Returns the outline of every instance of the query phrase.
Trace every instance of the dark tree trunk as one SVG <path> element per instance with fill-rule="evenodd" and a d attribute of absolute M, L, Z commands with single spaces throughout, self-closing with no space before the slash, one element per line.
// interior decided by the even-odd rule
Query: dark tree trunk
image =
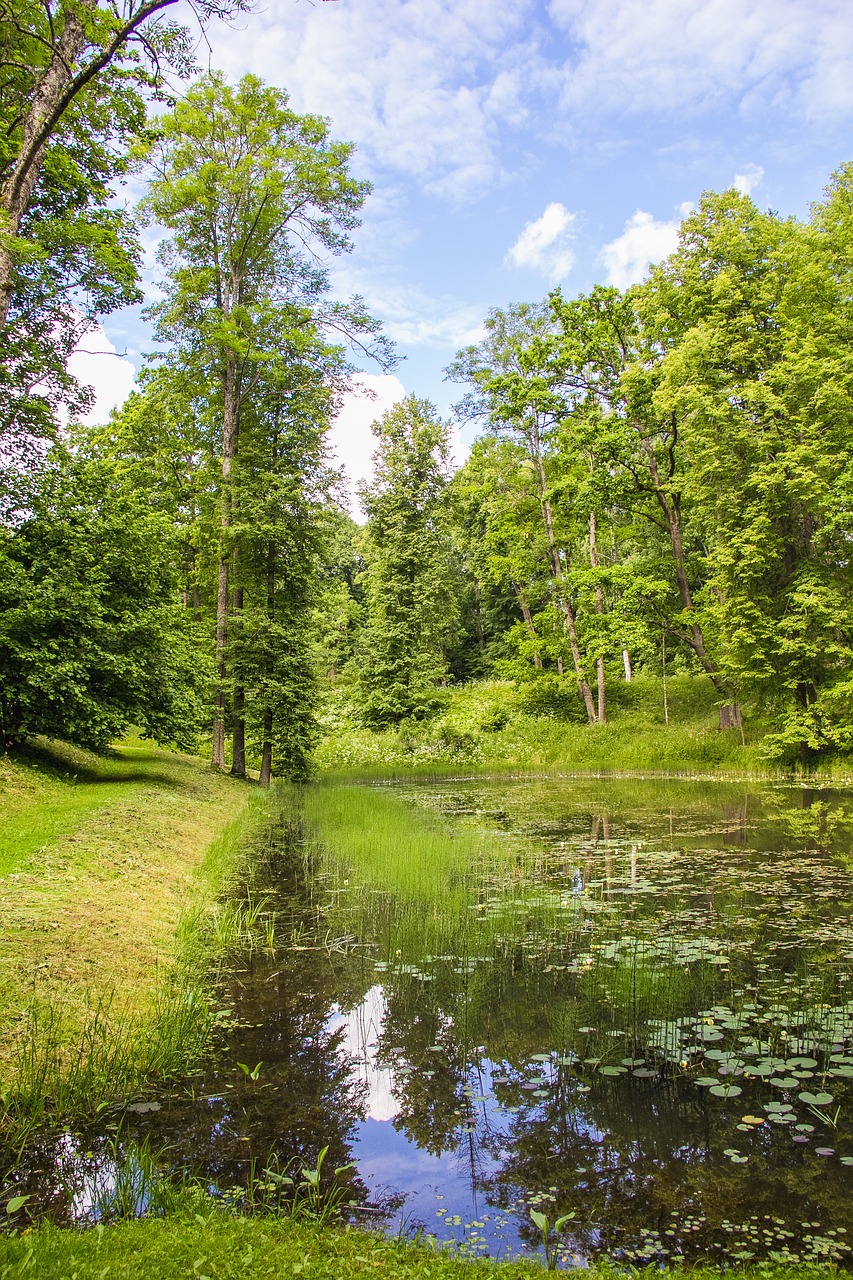
<path fill-rule="evenodd" d="M 173 0 L 147 0 L 134 8 L 105 45 L 88 59 L 85 66 L 77 68 L 78 60 L 88 43 L 80 13 L 68 4 L 61 9 L 61 29 L 52 40 L 52 52 L 47 66 L 35 83 L 22 123 L 21 139 L 16 158 L 11 161 L 0 191 L 0 220 L 3 224 L 4 240 L 0 245 L 0 326 L 5 325 L 15 288 L 17 261 L 10 241 L 17 235 L 32 198 L 43 165 L 46 148 L 60 121 L 77 96 L 108 66 L 118 52 L 150 16 L 177 1 Z M 82 14 L 96 10 L 98 0 L 79 0 Z M 14 13 L 14 6 L 3 6 Z"/>
<path fill-rule="evenodd" d="M 524 590 L 520 585 L 513 581 L 512 585 L 517 597 L 522 614 L 524 624 L 526 629 L 532 638 L 536 639 L 536 633 L 529 604 Z M 542 669 L 542 660 L 538 650 L 533 654 L 534 666 L 538 669 Z"/>
<path fill-rule="evenodd" d="M 225 712 L 226 708 L 228 615 L 229 601 L 229 575 L 231 552 L 229 537 L 231 525 L 231 474 L 237 447 L 238 434 L 239 396 L 237 360 L 234 352 L 227 352 L 223 374 L 223 444 L 221 474 L 222 491 L 220 502 L 220 556 L 218 574 L 215 650 L 217 681 L 214 706 L 212 760 L 213 768 L 225 768 Z"/>
<path fill-rule="evenodd" d="M 266 789 L 270 785 L 272 773 L 272 749 L 273 709 L 271 704 L 270 683 L 272 671 L 267 669 L 267 704 L 264 710 L 263 721 L 263 731 L 262 754 L 259 784 Z M 267 616 L 271 623 L 275 613 L 276 561 L 276 547 L 274 541 L 269 541 L 267 551 Z"/>
<path fill-rule="evenodd" d="M 232 730 L 232 760 L 231 775 L 241 778 L 246 778 L 245 727 L 244 711 L 245 707 L 245 690 L 242 684 L 238 684 L 234 687 L 232 706 L 233 725 Z M 235 616 L 234 628 L 239 628 L 241 624 L 240 617 L 244 602 L 243 588 L 236 588 L 233 593 L 233 612 Z"/>
<path fill-rule="evenodd" d="M 603 656 L 599 656 L 597 660 L 597 715 L 598 723 L 603 724 L 606 719 L 605 665 Z M 596 516 L 595 511 L 590 511 L 589 523 L 590 565 L 594 570 L 599 567 L 597 555 L 597 539 Z M 596 615 L 600 617 L 604 612 L 604 598 L 602 586 L 597 582 L 595 589 Z"/>

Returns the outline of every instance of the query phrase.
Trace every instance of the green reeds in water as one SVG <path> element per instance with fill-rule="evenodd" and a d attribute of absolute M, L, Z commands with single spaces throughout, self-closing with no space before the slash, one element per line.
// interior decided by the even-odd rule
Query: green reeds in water
<path fill-rule="evenodd" d="M 320 842 L 329 855 L 348 865 L 360 884 L 394 894 L 399 899 L 439 900 L 443 908 L 450 908 L 455 898 L 461 908 L 474 872 L 483 862 L 489 847 L 488 837 L 478 831 L 454 826 L 439 816 L 422 811 L 388 790 L 355 785 L 327 785 L 305 788 L 298 797 L 307 837 Z"/>
<path fill-rule="evenodd" d="M 160 1081 L 176 1077 L 187 1071 L 207 1044 L 214 1019 L 206 993 L 193 982 L 172 977 L 160 987 L 153 1015 L 127 1015 L 113 998 L 95 998 L 80 1030 L 69 1030 L 68 1016 L 56 999 L 33 998 L 13 1063 L 12 1082 L 0 1097 L 0 1134 L 7 1146 L 21 1146 L 33 1129 L 50 1117 L 76 1117 L 95 1114 L 110 1103 L 134 1093 L 153 1079 Z"/>

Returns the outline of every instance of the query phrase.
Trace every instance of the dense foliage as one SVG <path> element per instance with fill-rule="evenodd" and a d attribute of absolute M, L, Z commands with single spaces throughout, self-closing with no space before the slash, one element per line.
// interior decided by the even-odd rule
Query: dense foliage
<path fill-rule="evenodd" d="M 186 746 L 194 738 L 204 691 L 205 664 L 198 656 L 198 630 L 191 614 L 180 608 L 177 592 L 174 533 L 168 516 L 152 507 L 144 491 L 117 485 L 114 467 L 102 458 L 70 453 L 57 446 L 28 491 L 28 508 L 17 525 L 0 530 L 0 743 L 7 747 L 37 733 L 102 748 L 135 724 L 157 741 Z"/>
<path fill-rule="evenodd" d="M 565 716 L 600 726 L 633 675 L 699 675 L 713 692 L 723 730 L 769 725 L 764 751 L 785 763 L 853 749 L 853 585 L 850 554 L 853 285 L 853 164 L 840 168 L 807 223 L 781 218 L 734 191 L 707 195 L 682 225 L 677 249 L 638 286 L 520 304 L 487 316 L 483 341 L 458 353 L 447 374 L 464 388 L 457 417 L 482 429 L 466 464 L 451 476 L 448 429 L 428 403 L 409 397 L 376 424 L 375 478 L 362 494 L 368 525 L 360 531 L 342 510 L 324 439 L 353 370 L 348 348 L 388 366 L 389 352 L 359 300 L 332 300 L 327 261 L 347 249 L 368 187 L 350 173 L 352 147 L 334 140 L 325 119 L 293 113 L 285 93 L 250 76 L 233 86 L 215 71 L 201 78 L 163 115 L 149 116 L 170 75 L 192 72 L 189 33 L 161 15 L 173 1 L 58 4 L 0 6 L 0 113 L 4 126 L 0 160 L 0 522 L 0 732 L 6 744 L 40 732 L 99 746 L 132 722 L 160 740 L 187 743 L 209 726 L 214 767 L 305 776 L 316 731 L 313 705 L 324 680 L 347 689 L 349 722 L 401 731 L 441 713 L 444 685 L 480 677 L 511 679 Z M 161 300 L 149 311 L 159 345 L 128 404 L 105 427 L 71 434 L 51 450 L 62 416 L 90 403 L 66 368 L 75 341 L 93 319 L 140 297 L 138 219 L 115 206 L 115 181 L 142 164 L 150 181 L 141 212 L 163 227 Z M 246 7 L 243 0 L 203 5 L 203 18 Z"/>

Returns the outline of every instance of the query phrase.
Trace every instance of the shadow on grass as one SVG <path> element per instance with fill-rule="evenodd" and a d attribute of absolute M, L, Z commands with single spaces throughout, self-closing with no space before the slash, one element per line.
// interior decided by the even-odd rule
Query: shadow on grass
<path fill-rule="evenodd" d="M 44 739 L 35 739 L 9 752 L 9 758 L 28 766 L 47 776 L 68 784 L 120 784 L 138 782 L 148 782 L 177 790 L 183 787 L 183 782 L 172 774 L 139 767 L 147 761 L 156 762 L 160 755 L 154 750 L 135 749 L 131 759 L 111 747 L 97 753 L 70 744 Z"/>

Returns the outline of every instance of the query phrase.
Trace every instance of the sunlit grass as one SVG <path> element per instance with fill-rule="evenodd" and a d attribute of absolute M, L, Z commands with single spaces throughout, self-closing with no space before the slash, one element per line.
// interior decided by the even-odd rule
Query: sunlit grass
<path fill-rule="evenodd" d="M 444 910 L 461 909 L 467 901 L 468 887 L 474 872 L 495 855 L 495 845 L 489 836 L 419 810 L 392 792 L 357 785 L 328 784 L 305 788 L 300 801 L 307 837 L 316 834 L 327 853 L 351 866 L 353 875 L 364 885 L 394 894 L 401 899 L 416 899 L 439 903 Z"/>
<path fill-rule="evenodd" d="M 135 744 L 124 746 L 108 759 L 49 743 L 4 763 L 6 785 L 15 798 L 16 823 L 5 848 L 19 869 L 0 884 L 3 911 L 0 929 L 0 1095 L 0 1126 L 10 1142 L 50 1115 L 93 1113 L 103 1102 L 136 1089 L 145 1078 L 174 1076 L 187 1069 L 209 1036 L 210 1010 L 206 992 L 211 957 L 217 948 L 214 906 L 242 858 L 246 839 L 266 816 L 266 797 L 212 772 L 199 760 Z M 44 794 L 59 797 L 41 821 Z"/>
<path fill-rule="evenodd" d="M 100 1231 L 62 1231 L 46 1227 L 21 1237 L 0 1239 L 0 1274 L 46 1280 L 73 1275 L 78 1280 L 153 1280 L 181 1280 L 194 1275 L 208 1275 L 223 1280 L 259 1280 L 272 1276 L 298 1276 L 344 1280 L 358 1280 L 367 1275 L 404 1280 L 459 1280 L 476 1277 L 512 1280 L 547 1275 L 541 1260 L 475 1261 L 450 1250 L 386 1239 L 374 1233 L 328 1228 L 269 1217 L 243 1218 L 219 1212 L 214 1205 L 192 1201 L 167 1217 L 117 1223 Z M 838 1274 L 835 1265 L 815 1263 L 738 1265 L 739 1280 L 826 1280 Z M 695 1266 L 629 1268 L 628 1274 L 658 1280 L 689 1275 L 694 1280 L 715 1280 L 732 1270 L 705 1264 Z M 616 1280 L 627 1271 L 602 1262 L 582 1272 L 590 1280 Z"/>
<path fill-rule="evenodd" d="M 651 774 L 779 776 L 760 753 L 763 724 L 748 717 L 744 740 L 738 730 L 719 731 L 714 688 L 704 677 L 678 676 L 668 680 L 665 710 L 662 680 L 647 676 L 614 685 L 606 724 L 589 726 L 579 717 L 569 684 L 521 685 L 496 681 L 481 681 L 444 690 L 445 708 L 430 720 L 376 733 L 358 726 L 356 710 L 346 689 L 331 690 L 325 720 L 327 732 L 316 753 L 317 769 L 341 778 L 347 775 L 385 777 L 473 774 L 498 770 Z"/>

